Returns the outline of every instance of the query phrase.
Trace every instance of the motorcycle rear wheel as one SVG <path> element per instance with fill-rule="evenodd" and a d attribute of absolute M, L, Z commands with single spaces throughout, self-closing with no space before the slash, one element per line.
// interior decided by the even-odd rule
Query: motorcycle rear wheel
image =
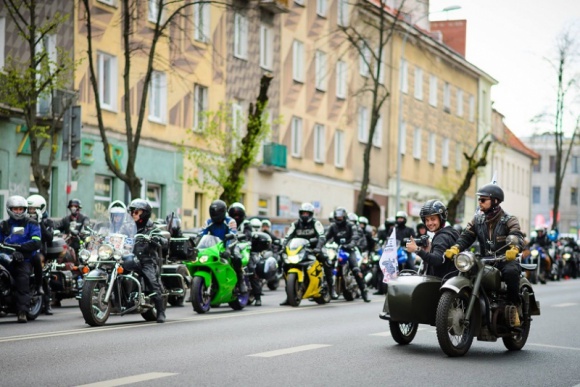
<path fill-rule="evenodd" d="M 206 287 L 204 279 L 201 277 L 194 277 L 191 289 L 192 295 L 192 304 L 194 311 L 200 314 L 206 313 L 210 310 L 211 306 L 211 298 L 209 294 L 209 289 Z"/>
<path fill-rule="evenodd" d="M 410 344 L 413 340 L 417 332 L 418 328 L 418 323 L 406 323 L 390 321 L 389 320 L 389 324 L 391 335 L 396 342 L 401 345 L 405 345 Z"/>
<path fill-rule="evenodd" d="M 269 289 L 273 291 L 277 290 L 278 286 L 279 288 L 280 279 L 276 274 L 276 277 L 267 283 L 268 290 Z"/>
<path fill-rule="evenodd" d="M 525 315 L 525 311 L 522 317 L 520 329 L 522 330 L 516 335 L 502 338 L 504 345 L 508 350 L 513 351 L 521 350 L 523 348 L 527 341 L 531 326 L 531 319 L 529 315 Z M 529 294 L 528 289 L 523 289 L 522 294 Z M 524 312 L 526 309 L 525 305 L 522 305 L 522 309 Z M 523 301 L 524 300 L 529 297 L 522 296 Z"/>
<path fill-rule="evenodd" d="M 466 323 L 463 320 L 468 308 L 469 300 L 469 295 L 464 292 L 457 293 L 450 291 L 445 291 L 441 296 L 437 309 L 436 318 L 436 331 L 439 344 L 444 353 L 451 357 L 457 357 L 465 355 L 471 347 L 474 337 L 474 332 L 475 324 L 471 320 Z M 469 319 L 473 320 L 473 316 Z"/>
<path fill-rule="evenodd" d="M 301 287 L 298 281 L 297 273 L 291 273 L 287 275 L 286 284 L 286 288 L 287 300 L 290 305 L 297 308 L 300 304 L 302 299 L 302 292 Z"/>
<path fill-rule="evenodd" d="M 104 281 L 86 281 L 83 287 L 82 296 L 80 303 L 80 308 L 86 323 L 91 326 L 101 326 L 105 324 L 110 314 L 112 305 L 110 298 L 106 305 L 103 301 L 107 288 L 107 283 Z"/>

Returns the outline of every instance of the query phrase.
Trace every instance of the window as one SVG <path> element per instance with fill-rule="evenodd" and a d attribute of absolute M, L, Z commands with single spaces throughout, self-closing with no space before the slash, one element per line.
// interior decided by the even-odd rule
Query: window
<path fill-rule="evenodd" d="M 370 73 L 370 69 L 371 57 L 372 54 L 370 48 L 366 42 L 367 41 L 361 40 L 361 49 L 359 55 L 359 71 L 360 75 L 364 77 L 368 77 Z"/>
<path fill-rule="evenodd" d="M 0 70 L 2 70 L 4 66 L 5 60 L 5 47 L 6 41 L 5 43 L 6 32 L 5 23 L 6 19 L 4 17 L 0 17 L 0 37 L 4 37 L 0 40 Z"/>
<path fill-rule="evenodd" d="M 115 4 L 115 0 L 97 0 L 100 2 L 105 4 L 114 6 Z"/>
<path fill-rule="evenodd" d="M 463 152 L 462 146 L 460 143 L 456 143 L 455 160 L 455 167 L 456 171 L 460 171 L 462 170 Z"/>
<path fill-rule="evenodd" d="M 52 34 L 46 35 L 40 39 L 40 34 L 37 34 L 38 41 L 35 47 L 35 60 L 39 60 L 37 67 L 37 79 L 41 82 L 49 77 L 43 75 L 44 70 L 42 66 L 47 66 L 48 71 L 51 75 L 55 73 L 58 56 L 56 48 L 56 35 Z M 38 96 L 37 107 L 37 113 L 41 115 L 46 115 L 50 114 L 52 105 L 52 95 L 49 88 L 47 88 Z"/>
<path fill-rule="evenodd" d="M 430 105 L 437 108 L 438 81 L 436 76 L 432 75 L 430 75 L 430 79 L 429 100 Z"/>
<path fill-rule="evenodd" d="M 150 86 L 149 115 L 149 120 L 160 123 L 165 123 L 166 118 L 167 100 L 167 86 L 165 73 L 157 71 L 153 71 Z"/>
<path fill-rule="evenodd" d="M 159 0 L 149 0 L 148 3 L 148 20 L 155 23 L 157 22 L 157 19 L 160 12 L 160 10 L 158 6 L 159 2 Z"/>
<path fill-rule="evenodd" d="M 304 81 L 304 46 L 302 42 L 295 40 L 293 43 L 293 78 L 295 81 L 302 82 Z"/>
<path fill-rule="evenodd" d="M 533 161 L 532 172 L 535 173 L 540 173 L 541 171 L 541 159 L 538 159 Z"/>
<path fill-rule="evenodd" d="M 272 29 L 265 25 L 260 25 L 260 66 L 265 69 L 272 69 L 273 61 L 273 38 Z"/>
<path fill-rule="evenodd" d="M 301 157 L 302 137 L 302 119 L 298 117 L 293 117 L 292 121 L 291 144 L 291 152 L 292 156 L 297 158 Z"/>
<path fill-rule="evenodd" d="M 268 216 L 269 214 L 269 199 L 260 197 L 258 200 L 258 215 L 261 216 Z"/>
<path fill-rule="evenodd" d="M 234 21 L 234 56 L 241 59 L 247 59 L 248 41 L 248 23 L 247 18 L 243 15 L 235 12 Z"/>
<path fill-rule="evenodd" d="M 450 84 L 447 82 L 445 82 L 444 85 L 444 110 L 445 112 L 450 113 L 451 109 L 450 111 L 451 98 L 450 95 L 451 91 L 450 88 Z"/>
<path fill-rule="evenodd" d="M 550 156 L 549 157 L 549 172 L 551 173 L 555 173 L 556 171 L 556 156 L 552 155 Z"/>
<path fill-rule="evenodd" d="M 540 204 L 541 202 L 541 187 L 539 186 L 533 186 L 532 189 L 532 203 L 535 204 Z"/>
<path fill-rule="evenodd" d="M 334 162 L 336 167 L 341 168 L 345 167 L 344 166 L 344 148 L 345 146 L 344 131 L 340 130 L 336 130 L 335 135 L 335 148 L 334 150 L 335 158 Z"/>
<path fill-rule="evenodd" d="M 571 205 L 578 205 L 578 189 L 575 187 L 571 187 L 570 195 Z"/>
<path fill-rule="evenodd" d="M 456 96 L 457 100 L 457 111 L 456 113 L 458 117 L 463 117 L 463 90 L 459 89 L 458 88 Z"/>
<path fill-rule="evenodd" d="M 422 145 L 421 134 L 421 129 L 419 128 L 415 128 L 414 132 L 413 143 L 413 157 L 418 160 L 421 159 L 421 149 Z"/>
<path fill-rule="evenodd" d="M 317 0 L 316 3 L 316 9 L 317 15 L 321 16 L 322 17 L 326 17 L 327 9 L 327 0 Z"/>
<path fill-rule="evenodd" d="M 315 86 L 317 90 L 325 91 L 326 89 L 327 62 L 327 57 L 325 52 L 317 50 L 315 54 L 315 72 L 316 70 L 315 79 Z"/>
<path fill-rule="evenodd" d="M 383 125 L 383 121 L 382 116 L 378 116 L 377 122 L 375 126 L 375 131 L 373 136 L 372 143 L 375 147 L 382 147 L 382 139 Z"/>
<path fill-rule="evenodd" d="M 324 125 L 316 124 L 314 127 L 314 161 L 318 163 L 324 163 L 325 159 L 325 129 Z"/>
<path fill-rule="evenodd" d="M 337 23 L 338 25 L 343 27 L 347 27 L 349 22 L 349 8 L 348 1 L 350 0 L 338 0 L 337 13 Z"/>
<path fill-rule="evenodd" d="M 98 53 L 97 58 L 97 79 L 101 105 L 102 109 L 112 110 L 116 110 L 117 106 L 117 62 L 116 57 L 103 53 Z"/>
<path fill-rule="evenodd" d="M 103 175 L 95 174 L 94 187 L 94 199 L 93 214 L 93 218 L 98 218 L 98 215 L 102 215 L 106 216 L 109 206 L 112 201 L 113 184 L 113 180 L 111 177 Z"/>
<path fill-rule="evenodd" d="M 406 124 L 407 123 L 403 122 L 401 123 L 400 132 L 399 147 L 399 151 L 401 155 L 405 155 L 406 153 Z"/>
<path fill-rule="evenodd" d="M 368 121 L 368 109 L 365 107 L 360 106 L 358 112 L 358 141 L 362 143 L 366 143 L 368 140 L 368 136 L 367 131 L 369 119 Z"/>
<path fill-rule="evenodd" d="M 552 205 L 554 204 L 555 188 L 556 187 L 553 186 L 549 187 L 548 198 L 548 204 Z"/>
<path fill-rule="evenodd" d="M 193 7 L 193 14 L 194 36 L 194 40 L 205 43 L 209 42 L 210 30 L 210 4 L 206 3 L 195 3 Z"/>
<path fill-rule="evenodd" d="M 193 129 L 198 132 L 202 132 L 204 128 L 207 119 L 206 115 L 209 107 L 208 100 L 208 88 L 204 86 L 196 84 L 194 87 L 194 125 Z"/>
<path fill-rule="evenodd" d="M 403 60 L 401 60 L 400 67 L 400 89 L 403 93 L 407 93 L 408 91 L 408 65 L 407 61 Z"/>
<path fill-rule="evenodd" d="M 304 0 L 294 0 L 294 4 L 295 3 L 299 5 L 304 5 Z"/>
<path fill-rule="evenodd" d="M 345 99 L 347 90 L 347 67 L 346 62 L 342 61 L 338 61 L 336 64 L 336 94 L 337 98 Z"/>
<path fill-rule="evenodd" d="M 414 90 L 415 88 L 414 93 L 415 98 L 419 100 L 423 100 L 423 71 L 421 68 L 417 67 L 415 69 Z"/>
<path fill-rule="evenodd" d="M 475 120 L 475 100 L 473 95 L 470 95 L 469 98 L 469 122 L 474 122 Z"/>
<path fill-rule="evenodd" d="M 580 157 L 576 156 L 572 156 L 571 159 L 571 172 L 574 174 L 579 174 L 580 172 Z"/>
<path fill-rule="evenodd" d="M 162 203 L 161 196 L 161 185 L 148 183 L 147 188 L 146 198 L 151 206 L 151 220 L 153 221 L 156 219 L 161 219 L 161 201 Z"/>
<path fill-rule="evenodd" d="M 443 167 L 446 168 L 449 166 L 449 148 L 450 142 L 449 138 L 443 138 L 442 143 L 442 147 L 441 162 Z"/>
<path fill-rule="evenodd" d="M 429 133 L 428 155 L 428 162 L 432 164 L 435 164 L 436 158 L 436 137 L 435 133 Z"/>

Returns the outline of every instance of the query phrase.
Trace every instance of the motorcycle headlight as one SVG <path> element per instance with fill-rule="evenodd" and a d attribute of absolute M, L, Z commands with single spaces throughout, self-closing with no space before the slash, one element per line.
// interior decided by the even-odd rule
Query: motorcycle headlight
<path fill-rule="evenodd" d="M 288 263 L 292 264 L 296 264 L 300 262 L 301 258 L 300 255 L 290 255 L 292 256 L 288 256 L 287 259 Z"/>
<path fill-rule="evenodd" d="M 82 262 L 80 263 L 86 264 L 90 257 L 90 252 L 87 250 L 84 249 L 79 252 L 79 260 Z"/>
<path fill-rule="evenodd" d="M 99 247 L 98 251 L 98 255 L 99 259 L 104 260 L 106 260 L 112 256 L 114 252 L 114 250 L 113 246 L 106 244 L 104 244 Z"/>
<path fill-rule="evenodd" d="M 532 249 L 531 254 L 533 257 L 537 257 L 539 254 L 538 250 L 533 250 Z"/>
<path fill-rule="evenodd" d="M 203 255 L 205 256 L 201 256 L 199 259 L 199 262 L 202 263 L 206 263 L 208 261 L 209 257 L 207 255 Z"/>
<path fill-rule="evenodd" d="M 120 262 L 122 260 L 122 256 L 123 256 L 121 251 L 119 250 L 115 250 L 113 253 L 113 257 L 116 261 Z"/>
<path fill-rule="evenodd" d="M 568 260 L 571 256 L 571 254 L 569 253 L 564 253 L 563 255 L 563 259 L 566 260 Z"/>
<path fill-rule="evenodd" d="M 475 258 L 472 252 L 463 252 L 459 254 L 458 254 L 455 259 L 455 265 L 457 269 L 461 272 L 467 272 L 474 266 L 475 262 Z"/>

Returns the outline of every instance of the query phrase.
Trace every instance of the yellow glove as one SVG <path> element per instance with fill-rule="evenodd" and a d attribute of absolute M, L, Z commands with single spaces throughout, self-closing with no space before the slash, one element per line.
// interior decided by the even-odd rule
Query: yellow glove
<path fill-rule="evenodd" d="M 459 247 L 456 245 L 453 246 L 445 251 L 444 256 L 448 259 L 453 259 L 455 255 L 459 254 L 460 252 Z"/>
<path fill-rule="evenodd" d="M 513 246 L 508 250 L 506 252 L 506 260 L 510 261 L 515 260 L 517 255 L 519 252 L 519 248 L 515 246 Z"/>

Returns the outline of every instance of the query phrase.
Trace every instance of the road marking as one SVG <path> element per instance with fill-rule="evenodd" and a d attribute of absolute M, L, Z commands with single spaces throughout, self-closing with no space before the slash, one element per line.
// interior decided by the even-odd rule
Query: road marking
<path fill-rule="evenodd" d="M 126 377 L 104 381 L 78 386 L 79 387 L 109 387 L 120 386 L 134 383 L 143 382 L 156 379 L 177 375 L 176 373 L 171 373 L 151 372 L 153 373 L 148 373 Z"/>
<path fill-rule="evenodd" d="M 332 346 L 331 345 L 321 344 L 309 344 L 300 346 L 277 350 L 249 355 L 247 356 L 254 357 L 263 357 L 267 358 L 272 357 L 289 354 L 305 351 L 318 349 Z"/>
<path fill-rule="evenodd" d="M 368 335 L 370 336 L 389 337 L 391 336 L 391 335 L 390 331 L 385 331 L 387 332 L 382 332 L 371 334 Z M 428 329 L 429 328 L 420 327 L 416 330 L 420 331 L 424 331 Z"/>
<path fill-rule="evenodd" d="M 529 345 L 548 348 L 563 349 L 569 350 L 580 351 L 580 348 L 576 347 L 569 347 L 552 345 L 542 344 L 528 343 L 528 345 Z"/>
<path fill-rule="evenodd" d="M 576 303 L 560 303 L 562 304 L 556 304 L 552 306 L 554 307 L 566 307 L 579 305 Z"/>

